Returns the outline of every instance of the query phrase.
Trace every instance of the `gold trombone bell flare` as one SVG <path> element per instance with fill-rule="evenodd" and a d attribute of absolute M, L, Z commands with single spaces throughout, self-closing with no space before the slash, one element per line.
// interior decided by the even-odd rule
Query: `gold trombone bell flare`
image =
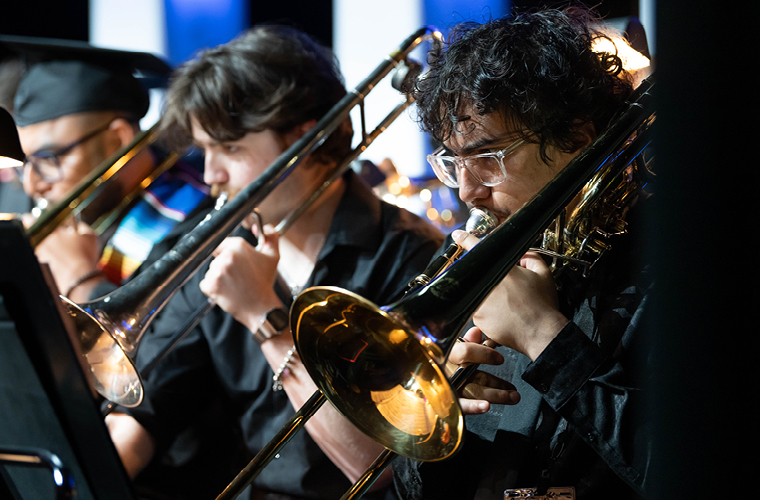
<path fill-rule="evenodd" d="M 371 302 L 353 293 L 333 287 L 316 287 L 305 290 L 295 301 L 291 310 L 291 320 L 299 354 L 310 374 L 328 398 L 342 414 L 349 415 L 359 429 L 387 447 L 405 456 L 425 461 L 441 460 L 451 455 L 461 442 L 464 425 L 462 413 L 457 399 L 442 370 L 434 360 L 437 347 L 430 342 L 420 342 L 416 336 Z"/>

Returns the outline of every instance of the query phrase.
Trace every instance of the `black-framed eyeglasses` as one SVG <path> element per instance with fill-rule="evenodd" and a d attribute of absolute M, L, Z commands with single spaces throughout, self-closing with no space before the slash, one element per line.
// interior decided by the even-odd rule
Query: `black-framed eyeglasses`
<path fill-rule="evenodd" d="M 504 163 L 504 159 L 509 156 L 520 146 L 526 142 L 522 139 L 518 139 L 502 150 L 492 153 L 487 153 L 461 157 L 455 156 L 445 156 L 446 149 L 442 148 L 434 153 L 427 156 L 428 161 L 432 167 L 437 177 L 447 186 L 453 188 L 459 188 L 461 181 L 461 170 L 466 169 L 482 185 L 491 187 L 503 183 L 507 177 L 507 172 Z"/>
<path fill-rule="evenodd" d="M 25 157 L 24 163 L 22 167 L 18 167 L 19 172 L 19 176 L 22 180 L 27 167 L 29 165 L 44 182 L 52 183 L 57 182 L 63 179 L 60 163 L 60 157 L 64 156 L 76 147 L 93 138 L 110 127 L 111 122 L 92 131 L 80 138 L 63 147 L 52 150 L 41 150 Z"/>

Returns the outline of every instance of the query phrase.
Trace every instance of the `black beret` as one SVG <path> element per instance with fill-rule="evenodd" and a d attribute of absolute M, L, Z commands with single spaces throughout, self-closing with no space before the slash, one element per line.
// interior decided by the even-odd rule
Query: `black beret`
<path fill-rule="evenodd" d="M 14 117 L 17 125 L 22 127 L 76 113 L 92 111 L 116 111 L 125 112 L 135 119 L 143 118 L 149 108 L 149 97 L 148 92 L 129 71 L 109 68 L 88 62 L 73 60 L 39 62 L 30 68 L 19 83 L 14 101 Z"/>
<path fill-rule="evenodd" d="M 6 57 L 15 56 L 21 58 L 28 68 L 18 85 L 14 102 L 14 117 L 18 126 L 24 126 L 76 113 L 91 111 L 122 111 L 136 119 L 144 117 L 149 105 L 148 87 L 164 87 L 172 70 L 164 61 L 152 54 L 102 48 L 76 41 L 0 35 L 0 52 L 5 52 Z"/>

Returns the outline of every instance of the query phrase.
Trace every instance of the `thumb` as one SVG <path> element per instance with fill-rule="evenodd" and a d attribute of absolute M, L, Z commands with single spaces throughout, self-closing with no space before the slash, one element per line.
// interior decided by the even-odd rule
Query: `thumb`
<path fill-rule="evenodd" d="M 78 234 L 87 235 L 95 235 L 95 234 L 92 228 L 87 224 L 83 222 L 79 221 L 76 224 L 76 225 L 75 229 Z"/>
<path fill-rule="evenodd" d="M 36 222 L 37 218 L 33 214 L 29 213 L 25 213 L 21 214 L 21 220 L 25 228 L 29 228 L 30 227 Z"/>
<path fill-rule="evenodd" d="M 551 270 L 541 256 L 536 252 L 527 252 L 521 259 L 519 263 L 520 266 L 542 276 L 546 276 L 551 275 Z"/>
<path fill-rule="evenodd" d="M 461 230 L 456 230 L 452 232 L 452 237 L 455 242 L 460 246 L 469 251 L 471 249 L 480 241 L 477 237 L 465 231 Z"/>
<path fill-rule="evenodd" d="M 259 243 L 257 246 L 257 250 L 266 255 L 272 257 L 279 259 L 279 235 L 272 224 L 263 225 L 263 234 L 257 235 L 259 239 Z"/>

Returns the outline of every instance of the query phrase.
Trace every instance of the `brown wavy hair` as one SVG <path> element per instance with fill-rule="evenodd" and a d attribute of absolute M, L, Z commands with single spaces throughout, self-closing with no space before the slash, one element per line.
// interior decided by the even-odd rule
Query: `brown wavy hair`
<path fill-rule="evenodd" d="M 318 120 L 347 93 L 334 53 L 302 32 L 288 26 L 264 25 L 255 27 L 228 43 L 202 52 L 198 57 L 182 66 L 173 77 L 169 87 L 161 127 L 170 146 L 186 147 L 192 139 L 191 118 L 195 118 L 209 136 L 220 143 L 238 140 L 248 133 L 269 130 L 282 133 L 313 119 Z M 330 163 L 341 159 L 350 152 L 352 132 L 349 119 L 312 153 L 313 158 L 323 163 Z"/>

